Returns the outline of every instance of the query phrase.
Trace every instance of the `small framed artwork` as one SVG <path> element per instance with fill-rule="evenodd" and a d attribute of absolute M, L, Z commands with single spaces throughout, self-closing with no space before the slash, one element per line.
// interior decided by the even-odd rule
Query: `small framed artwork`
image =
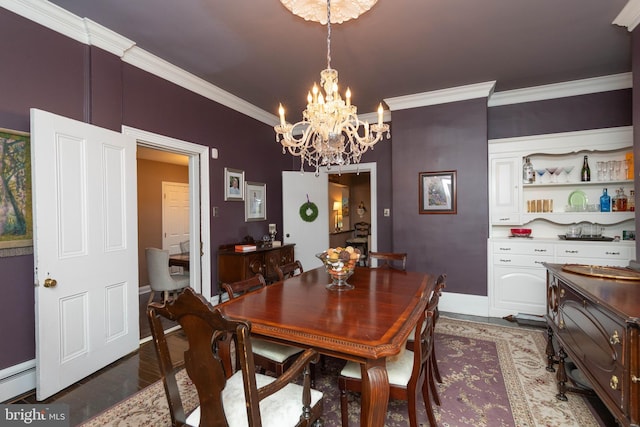
<path fill-rule="evenodd" d="M 261 221 L 267 219 L 266 210 L 266 183 L 246 182 L 245 189 L 245 222 L 252 221 Z"/>
<path fill-rule="evenodd" d="M 225 168 L 224 173 L 224 201 L 240 201 L 244 200 L 244 183 L 245 185 L 244 171 L 230 168 Z"/>
<path fill-rule="evenodd" d="M 423 172 L 419 173 L 419 214 L 457 214 L 457 194 L 456 171 L 441 171 L 439 172 Z"/>

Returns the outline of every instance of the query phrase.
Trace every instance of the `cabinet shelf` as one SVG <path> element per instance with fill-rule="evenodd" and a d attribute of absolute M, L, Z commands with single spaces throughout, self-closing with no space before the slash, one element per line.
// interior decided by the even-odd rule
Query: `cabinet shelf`
<path fill-rule="evenodd" d="M 549 183 L 543 183 L 523 184 L 523 190 L 538 188 L 549 187 L 593 187 L 611 187 L 615 188 L 616 186 L 625 185 L 633 185 L 635 181 L 631 180 L 615 180 L 611 181 L 591 181 L 585 182 L 579 181 L 575 182 Z"/>
<path fill-rule="evenodd" d="M 563 212 L 541 213 L 526 213 L 522 214 L 522 221 L 524 225 L 535 220 L 541 219 L 558 224 L 570 224 L 584 222 L 591 222 L 606 225 L 616 224 L 635 219 L 635 211 L 627 211 L 625 212 L 610 212 L 606 213 L 598 212 Z"/>

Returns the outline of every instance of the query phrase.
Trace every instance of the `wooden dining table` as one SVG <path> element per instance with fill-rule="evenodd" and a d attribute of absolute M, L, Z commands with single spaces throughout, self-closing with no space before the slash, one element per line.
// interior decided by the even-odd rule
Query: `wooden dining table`
<path fill-rule="evenodd" d="M 386 357 L 400 353 L 426 304 L 428 297 L 435 285 L 435 278 L 430 274 L 387 269 L 375 269 L 358 266 L 348 282 L 356 287 L 346 291 L 333 291 L 325 288 L 332 281 L 323 266 L 218 305 L 225 315 L 250 320 L 252 335 L 278 342 L 306 348 L 313 348 L 322 354 L 360 363 L 363 380 L 361 426 L 384 426 L 389 395 L 389 383 L 385 363 Z"/>

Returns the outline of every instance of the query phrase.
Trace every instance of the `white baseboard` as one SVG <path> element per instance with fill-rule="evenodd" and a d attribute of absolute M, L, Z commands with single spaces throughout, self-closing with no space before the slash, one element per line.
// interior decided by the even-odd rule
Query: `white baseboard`
<path fill-rule="evenodd" d="M 481 296 L 455 293 L 443 292 L 438 304 L 439 311 L 448 312 L 459 314 L 480 316 L 485 317 L 489 317 L 489 300 L 487 296 Z"/>
<path fill-rule="evenodd" d="M 36 385 L 36 367 L 35 359 L 28 361 L 0 370 L 0 402 L 4 402 L 8 400 L 35 389 Z"/>

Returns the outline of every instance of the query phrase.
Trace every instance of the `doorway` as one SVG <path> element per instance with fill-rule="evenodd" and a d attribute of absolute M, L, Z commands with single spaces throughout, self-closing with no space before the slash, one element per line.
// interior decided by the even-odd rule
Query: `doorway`
<path fill-rule="evenodd" d="M 168 164 L 170 157 L 174 163 L 179 161 L 188 168 L 189 201 L 189 232 L 190 240 L 189 245 L 191 286 L 208 300 L 211 299 L 210 213 L 209 208 L 209 197 L 210 193 L 209 178 L 209 161 L 210 151 L 209 147 L 183 141 L 124 126 L 123 133 L 135 137 L 138 151 L 145 152 L 147 156 L 155 156 L 156 160 L 161 159 Z M 143 305 L 141 301 L 140 322 L 141 326 L 146 325 L 146 298 Z M 144 247 L 139 250 L 139 256 L 143 259 L 139 262 L 141 274 L 143 268 L 146 275 L 146 263 L 144 259 Z M 161 206 L 157 206 L 156 215 L 161 216 Z M 140 340 L 143 342 L 149 340 L 150 336 Z M 139 222 L 144 219 L 139 215 Z M 141 327 L 141 337 L 143 336 Z"/>

